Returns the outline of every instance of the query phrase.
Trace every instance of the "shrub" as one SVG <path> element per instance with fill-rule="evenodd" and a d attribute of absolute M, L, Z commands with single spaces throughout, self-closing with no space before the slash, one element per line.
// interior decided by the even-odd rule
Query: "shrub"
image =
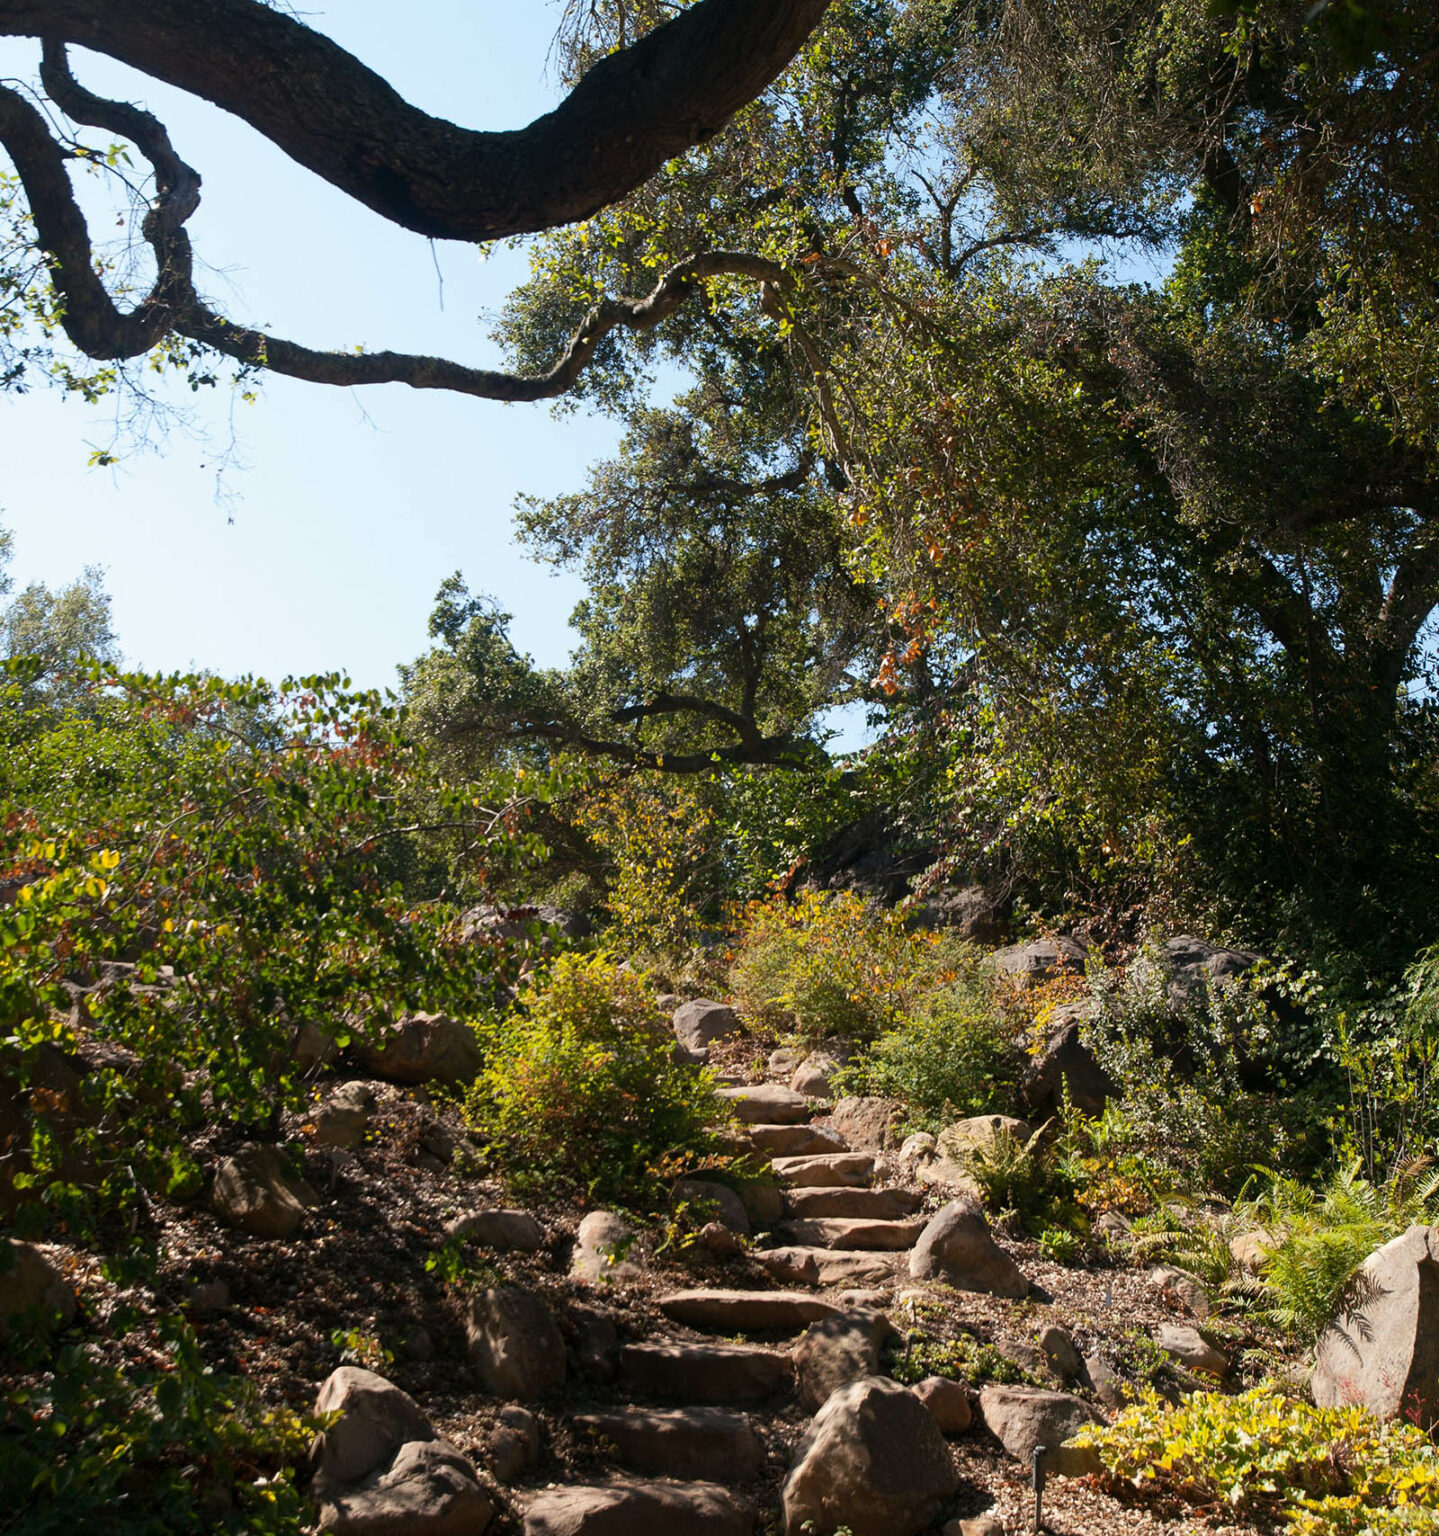
<path fill-rule="evenodd" d="M 486 1065 L 464 1102 L 466 1120 L 487 1139 L 492 1154 L 516 1188 L 556 1190 L 586 1198 L 659 1206 L 663 1179 L 714 1156 L 718 1141 L 711 1127 L 726 1119 L 709 1074 L 675 1063 L 673 1036 L 664 1023 L 647 982 L 603 953 L 562 955 L 544 979 L 521 994 L 518 1009 L 491 1028 Z"/>
<path fill-rule="evenodd" d="M 1002 1126 L 989 1141 L 970 1148 L 965 1155 L 966 1168 L 992 1212 L 1015 1214 L 1028 1227 L 1058 1226 L 1075 1214 L 1072 1190 L 1060 1161 L 1045 1140 L 1046 1124 L 1024 1141 Z"/>
<path fill-rule="evenodd" d="M 874 910 L 852 893 L 805 892 L 792 904 L 781 901 L 754 904 L 747 913 L 731 980 L 736 1005 L 750 1022 L 778 1029 L 793 1029 L 810 1040 L 838 1036 L 857 1041 L 870 1041 L 913 1015 L 922 997 L 950 984 L 974 963 L 967 945 L 949 935 L 906 931 L 901 914 Z"/>
<path fill-rule="evenodd" d="M 1270 1250 L 1261 1267 L 1261 1311 L 1276 1325 L 1307 1343 L 1315 1341 L 1344 1303 L 1358 1269 L 1370 1253 L 1417 1222 L 1430 1223 L 1439 1218 L 1439 1174 L 1425 1175 L 1420 1165 L 1401 1171 L 1379 1186 L 1360 1176 L 1358 1162 L 1336 1172 L 1317 1190 L 1295 1179 L 1269 1174 L 1267 1188 L 1239 1206 L 1240 1219 L 1270 1235 Z"/>
<path fill-rule="evenodd" d="M 952 980 L 919 997 L 913 1011 L 875 1039 L 835 1080 L 840 1093 L 875 1094 L 900 1098 L 910 1106 L 910 1122 L 920 1129 L 936 1131 L 953 1120 L 988 1113 L 1009 1113 L 1022 1059 L 1012 1041 L 1010 1029 L 994 1006 L 991 978 L 977 952 L 957 957 L 961 967 Z"/>
<path fill-rule="evenodd" d="M 1110 1479 L 1156 1496 L 1177 1497 L 1193 1506 L 1221 1506 L 1271 1517 L 1281 1515 L 1295 1536 L 1381 1536 L 1439 1528 L 1439 1451 L 1418 1428 L 1403 1423 L 1383 1423 L 1361 1408 L 1319 1409 L 1285 1397 L 1269 1385 L 1232 1397 L 1201 1391 L 1172 1408 L 1151 1390 L 1108 1425 L 1084 1428 L 1077 1441 L 1096 1447 Z"/>

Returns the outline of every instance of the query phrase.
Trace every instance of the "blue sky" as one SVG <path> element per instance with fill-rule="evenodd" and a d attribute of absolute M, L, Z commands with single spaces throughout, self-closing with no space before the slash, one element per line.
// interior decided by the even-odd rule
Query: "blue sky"
<path fill-rule="evenodd" d="M 398 385 L 354 393 L 270 378 L 255 405 L 233 403 L 227 390 L 165 396 L 193 414 L 198 437 L 173 428 L 150 454 L 127 451 L 116 469 L 87 469 L 90 447 L 107 445 L 115 435 L 115 404 L 94 408 L 45 392 L 0 398 L 0 520 L 15 532 L 14 578 L 61 584 L 89 562 L 105 566 L 119 639 L 131 663 L 162 670 L 197 666 L 270 676 L 345 668 L 358 685 L 390 685 L 396 663 L 420 653 L 431 600 L 441 579 L 456 568 L 515 613 L 514 638 L 545 664 L 563 662 L 572 641 L 565 623 L 580 584 L 527 561 L 510 539 L 511 506 L 517 491 L 545 494 L 579 487 L 588 465 L 614 447 L 618 431 L 606 419 L 415 392 Z M 224 312 L 315 346 L 396 347 L 497 364 L 485 319 L 527 271 L 524 252 L 431 244 L 390 226 L 294 165 L 239 121 L 100 58 L 75 51 L 75 72 L 90 88 L 144 102 L 167 122 L 178 151 L 204 176 L 203 204 L 190 225 L 198 254 L 212 268 L 201 284 Z M 431 0 L 399 9 L 389 0 L 348 0 L 303 10 L 306 20 L 355 52 L 422 108 L 478 128 L 516 127 L 553 105 L 558 93 L 545 63 L 560 12 L 555 4 L 502 5 L 490 0 Z M 0 41 L 0 74 L 33 79 L 38 49 Z M 217 477 L 234 421 L 239 461 L 224 473 L 229 498 L 217 497 Z"/>

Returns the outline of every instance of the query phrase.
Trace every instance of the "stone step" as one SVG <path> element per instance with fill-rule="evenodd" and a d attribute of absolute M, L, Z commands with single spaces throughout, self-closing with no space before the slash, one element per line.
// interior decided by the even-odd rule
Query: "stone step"
<path fill-rule="evenodd" d="M 640 1396 L 687 1404 L 728 1404 L 760 1402 L 790 1388 L 792 1381 L 792 1363 L 788 1352 L 762 1346 L 671 1341 L 624 1345 L 620 1354 L 620 1375 L 626 1386 Z"/>
<path fill-rule="evenodd" d="M 771 1157 L 786 1157 L 843 1152 L 849 1150 L 848 1145 L 838 1133 L 827 1128 L 810 1124 L 770 1125 L 757 1124 L 747 1127 L 749 1139 L 755 1149 Z"/>
<path fill-rule="evenodd" d="M 726 1483 L 745 1481 L 756 1474 L 763 1462 L 763 1449 L 746 1416 L 716 1406 L 656 1409 L 630 1408 L 576 1415 L 571 1422 L 577 1430 L 591 1434 L 613 1448 L 620 1462 L 635 1471 L 669 1477 L 711 1480 Z"/>
<path fill-rule="evenodd" d="M 834 1286 L 887 1287 L 895 1282 L 898 1261 L 894 1255 L 880 1252 L 839 1251 L 805 1246 L 788 1246 L 754 1252 L 753 1256 L 775 1280 L 796 1284 Z"/>
<path fill-rule="evenodd" d="M 800 1124 L 808 1121 L 813 1107 L 810 1100 L 783 1085 L 767 1083 L 720 1088 L 719 1097 L 728 1103 L 739 1120 L 748 1125 Z"/>
<path fill-rule="evenodd" d="M 869 1153 L 847 1152 L 843 1153 L 773 1158 L 772 1168 L 780 1183 L 790 1187 L 863 1187 L 868 1185 L 874 1169 L 874 1156 Z"/>
<path fill-rule="evenodd" d="M 797 1245 L 834 1249 L 876 1251 L 896 1251 L 914 1247 L 928 1224 L 924 1217 L 901 1220 L 870 1220 L 862 1218 L 816 1217 L 781 1222 L 778 1231 Z"/>
<path fill-rule="evenodd" d="M 572 1485 L 544 1489 L 533 1498 L 524 1517 L 523 1536 L 681 1536 L 751 1536 L 758 1516 L 754 1506 L 734 1492 L 709 1482 L 682 1483 L 624 1480 L 596 1486 Z"/>
<path fill-rule="evenodd" d="M 809 1293 L 790 1291 L 755 1291 L 696 1289 L 662 1295 L 655 1304 L 672 1321 L 694 1328 L 727 1333 L 773 1331 L 796 1331 L 839 1310 L 831 1303 Z"/>
<path fill-rule="evenodd" d="M 873 1220 L 898 1220 L 911 1215 L 922 1202 L 922 1193 L 895 1188 L 874 1189 L 858 1188 L 811 1187 L 788 1190 L 784 1196 L 785 1214 L 797 1218 L 831 1217 L 844 1218 L 865 1218 Z"/>

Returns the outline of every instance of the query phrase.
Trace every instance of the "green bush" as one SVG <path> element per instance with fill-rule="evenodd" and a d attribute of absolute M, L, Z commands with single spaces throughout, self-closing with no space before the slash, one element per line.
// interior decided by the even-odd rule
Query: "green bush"
<path fill-rule="evenodd" d="M 924 997 L 952 984 L 957 976 L 973 968 L 973 951 L 952 935 L 907 930 L 899 913 L 875 910 L 851 893 L 804 892 L 795 902 L 755 903 L 747 912 L 730 980 L 736 1004 L 749 1022 L 770 1028 L 795 1031 L 813 1041 L 835 1036 L 855 1041 L 871 1041 L 914 1015 Z"/>
<path fill-rule="evenodd" d="M 879 1036 L 835 1080 L 836 1092 L 896 1097 L 909 1104 L 911 1125 L 935 1132 L 954 1120 L 983 1114 L 1011 1112 L 1022 1059 L 1011 1038 L 1011 1030 L 994 1006 L 990 977 L 976 951 L 953 980 L 920 997 L 913 1011 Z"/>
<path fill-rule="evenodd" d="M 708 1073 L 675 1063 L 673 1037 L 659 1012 L 648 982 L 602 953 L 561 955 L 547 975 L 520 995 L 519 1007 L 489 1031 L 486 1066 L 464 1100 L 465 1119 L 488 1141 L 490 1152 L 514 1187 L 659 1208 L 666 1179 L 716 1157 L 718 1143 L 713 1128 L 728 1116 Z"/>
<path fill-rule="evenodd" d="M 1285 1397 L 1269 1385 L 1232 1397 L 1200 1391 L 1173 1408 L 1151 1391 L 1120 1413 L 1111 1425 L 1082 1429 L 1077 1442 L 1096 1447 L 1110 1480 L 1159 1499 L 1177 1497 L 1192 1506 L 1222 1507 L 1271 1519 L 1281 1514 L 1293 1536 L 1386 1536 L 1439 1529 L 1439 1452 L 1424 1433 L 1409 1424 L 1383 1423 L 1361 1408 L 1319 1409 Z"/>

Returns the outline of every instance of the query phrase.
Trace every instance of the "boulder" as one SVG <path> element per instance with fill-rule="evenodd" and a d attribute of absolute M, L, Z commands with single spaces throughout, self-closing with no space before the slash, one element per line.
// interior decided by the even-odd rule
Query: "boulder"
<path fill-rule="evenodd" d="M 620 1374 L 631 1390 L 651 1398 L 689 1404 L 728 1404 L 760 1402 L 789 1387 L 793 1376 L 789 1353 L 761 1346 L 715 1343 L 663 1342 L 625 1345 L 620 1352 Z"/>
<path fill-rule="evenodd" d="M 489 1438 L 490 1460 L 497 1480 L 505 1484 L 513 1481 L 538 1462 L 540 1450 L 540 1425 L 535 1415 L 521 1406 L 510 1405 L 501 1410 Z"/>
<path fill-rule="evenodd" d="M 830 1116 L 830 1128 L 843 1137 L 851 1148 L 864 1151 L 879 1151 L 896 1143 L 895 1134 L 903 1119 L 904 1107 L 898 1100 L 877 1096 L 844 1097 L 835 1106 Z"/>
<path fill-rule="evenodd" d="M 339 1058 L 339 1048 L 332 1034 L 313 1022 L 305 1022 L 296 1027 L 292 1038 L 291 1057 L 295 1068 L 303 1075 L 310 1074 L 325 1066 L 330 1065 Z"/>
<path fill-rule="evenodd" d="M 635 1228 L 622 1215 L 609 1211 L 592 1211 L 580 1222 L 570 1264 L 570 1274 L 578 1278 L 601 1284 L 618 1284 L 632 1282 L 643 1274 L 645 1254 L 642 1242 Z"/>
<path fill-rule="evenodd" d="M 1257 1228 L 1238 1234 L 1231 1239 L 1229 1244 L 1231 1255 L 1238 1266 L 1251 1274 L 1258 1274 L 1275 1246 L 1273 1235 L 1266 1228 Z"/>
<path fill-rule="evenodd" d="M 948 1521 L 942 1529 L 941 1536 L 1005 1536 L 1005 1527 L 1000 1517 L 992 1512 L 986 1512 L 978 1516 L 969 1518 L 958 1518 Z"/>
<path fill-rule="evenodd" d="M 1073 1337 L 1069 1330 L 1058 1324 L 1049 1324 L 1039 1332 L 1037 1343 L 1049 1365 L 1060 1378 L 1069 1381 L 1081 1379 L 1083 1372 L 1083 1363 Z"/>
<path fill-rule="evenodd" d="M 754 1476 L 763 1462 L 763 1449 L 744 1415 L 716 1407 L 690 1407 L 663 1410 L 630 1408 L 577 1415 L 572 1420 L 574 1427 L 613 1447 L 620 1461 L 633 1470 L 666 1477 L 707 1479 L 725 1483 L 743 1482 Z"/>
<path fill-rule="evenodd" d="M 670 1320 L 693 1328 L 724 1333 L 797 1330 L 836 1312 L 839 1308 L 823 1298 L 802 1292 L 698 1289 L 669 1293 L 656 1298 L 656 1306 Z"/>
<path fill-rule="evenodd" d="M 518 1209 L 493 1208 L 465 1213 L 446 1225 L 446 1236 L 453 1238 L 463 1238 L 479 1246 L 505 1252 L 537 1252 L 545 1246 L 545 1230 L 532 1213 Z"/>
<path fill-rule="evenodd" d="M 881 1311 L 857 1308 L 824 1318 L 810 1326 L 799 1340 L 793 1354 L 795 1376 L 801 1402 L 810 1413 L 817 1412 L 836 1390 L 852 1381 L 878 1375 L 882 1346 L 895 1330 Z"/>
<path fill-rule="evenodd" d="M 1023 1145 L 1033 1135 L 1034 1127 L 1027 1121 L 1006 1115 L 981 1115 L 949 1123 L 938 1135 L 937 1146 L 940 1155 L 962 1165 L 973 1152 L 988 1152 L 1000 1137 L 1007 1136 Z"/>
<path fill-rule="evenodd" d="M 1020 1095 L 1026 1110 L 1041 1118 L 1058 1113 L 1067 1095 L 1070 1102 L 1085 1114 L 1099 1116 L 1109 1099 L 1119 1096 L 1119 1089 L 1082 1040 L 1082 1024 L 1092 1014 L 1093 1005 L 1086 1000 L 1057 1007 L 1050 1019 L 1045 1045 L 1029 1064 L 1020 1083 Z"/>
<path fill-rule="evenodd" d="M 701 998 L 683 1004 L 673 1015 L 673 1029 L 678 1042 L 690 1050 L 700 1050 L 714 1042 L 743 1033 L 744 1026 L 734 1009 L 727 1005 Z"/>
<path fill-rule="evenodd" d="M 756 1519 L 754 1507 L 738 1495 L 715 1484 L 617 1481 L 600 1486 L 563 1486 L 544 1489 L 532 1501 L 524 1518 L 523 1536 L 682 1536 L 751 1536 Z"/>
<path fill-rule="evenodd" d="M 70 1322 L 76 1313 L 77 1305 L 74 1289 L 45 1255 L 33 1244 L 0 1238 L 9 1258 L 0 1257 L 0 1337 L 4 1337 L 13 1324 L 29 1321 L 45 1328 Z"/>
<path fill-rule="evenodd" d="M 883 1219 L 824 1217 L 793 1219 L 780 1223 L 780 1232 L 796 1245 L 855 1251 L 897 1251 L 912 1248 L 926 1229 L 926 1218 L 921 1216 L 908 1219 Z"/>
<path fill-rule="evenodd" d="M 792 1189 L 783 1196 L 784 1209 L 792 1216 L 799 1218 L 844 1218 L 877 1221 L 896 1221 L 912 1214 L 923 1198 L 916 1192 L 899 1188 L 869 1189 L 840 1187 Z"/>
<path fill-rule="evenodd" d="M 994 896 L 982 885 L 970 886 L 938 894 L 916 911 L 916 918 L 926 926 L 950 928 L 971 942 L 988 947 L 1003 943 L 1009 932 L 1009 902 Z"/>
<path fill-rule="evenodd" d="M 950 1452 L 932 1415 L 909 1389 L 887 1379 L 867 1376 L 841 1387 L 825 1402 L 799 1444 L 782 1492 L 786 1536 L 832 1536 L 844 1527 L 855 1536 L 916 1536 L 934 1521 L 944 1502 L 955 1494 L 960 1483 Z"/>
<path fill-rule="evenodd" d="M 850 1252 L 800 1246 L 784 1246 L 755 1252 L 753 1256 L 773 1279 L 792 1284 L 821 1285 L 889 1285 L 894 1279 L 895 1257 L 881 1252 Z"/>
<path fill-rule="evenodd" d="M 739 1120 L 746 1124 L 797 1124 L 808 1120 L 812 1103 L 802 1095 L 785 1086 L 766 1082 L 758 1085 L 743 1085 L 721 1088 L 718 1096 L 726 1102 Z"/>
<path fill-rule="evenodd" d="M 479 1071 L 483 1060 L 472 1028 L 443 1014 L 413 1013 L 382 1030 L 374 1039 L 357 1030 L 353 1035 L 351 1049 L 368 1072 L 393 1081 L 412 1085 L 430 1082 L 463 1083 L 471 1081 Z"/>
<path fill-rule="evenodd" d="M 404 1443 L 390 1463 L 356 1484 L 327 1489 L 318 1495 L 320 1506 L 318 1528 L 330 1536 L 481 1536 L 495 1513 L 495 1501 L 478 1481 L 471 1463 L 455 1446 L 441 1439 Z"/>
<path fill-rule="evenodd" d="M 571 1302 L 567 1308 L 566 1318 L 569 1334 L 569 1350 L 572 1363 L 582 1375 L 604 1381 L 612 1381 L 618 1370 L 620 1348 L 618 1327 L 614 1314 L 605 1309 Z"/>
<path fill-rule="evenodd" d="M 751 1226 L 744 1202 L 736 1191 L 726 1185 L 710 1180 L 688 1178 L 677 1181 L 674 1187 L 675 1199 L 693 1206 L 701 1217 L 717 1219 L 737 1234 L 748 1237 L 751 1233 Z"/>
<path fill-rule="evenodd" d="M 1099 1400 L 1107 1409 L 1116 1410 L 1128 1403 L 1130 1394 L 1123 1379 L 1103 1355 L 1093 1352 L 1083 1360 L 1085 1378 Z"/>
<path fill-rule="evenodd" d="M 797 1156 L 845 1152 L 849 1148 L 841 1136 L 825 1127 L 808 1124 L 778 1125 L 752 1125 L 749 1129 L 749 1138 L 754 1149 L 773 1157 Z"/>
<path fill-rule="evenodd" d="M 840 1063 L 827 1053 L 816 1053 L 809 1056 L 794 1070 L 789 1086 L 795 1091 L 809 1098 L 830 1099 L 833 1078 L 840 1069 Z"/>
<path fill-rule="evenodd" d="M 988 1429 L 998 1438 L 1008 1454 L 1027 1468 L 1032 1465 L 1035 1448 L 1045 1446 L 1044 1471 L 1066 1476 L 1084 1476 L 1102 1470 L 1098 1452 L 1092 1448 L 1070 1446 L 1065 1443 L 1087 1424 L 1102 1422 L 1090 1407 L 1080 1399 L 1069 1394 L 1028 1387 L 987 1386 L 980 1392 L 980 1412 Z"/>
<path fill-rule="evenodd" d="M 860 1187 L 868 1184 L 874 1169 L 874 1156 L 861 1151 L 776 1158 L 772 1160 L 773 1171 L 782 1184 L 792 1187 Z"/>
<path fill-rule="evenodd" d="M 375 1093 L 370 1084 L 362 1081 L 353 1081 L 336 1086 L 308 1116 L 314 1130 L 314 1139 L 317 1143 L 352 1150 L 362 1145 L 375 1100 Z"/>
<path fill-rule="evenodd" d="M 1226 948 L 1209 943 L 1193 935 L 1176 935 L 1163 945 L 1162 960 L 1167 972 L 1166 993 L 1170 1005 L 1176 1009 L 1207 1005 L 1210 986 L 1221 981 L 1235 979 L 1256 965 L 1263 958 L 1254 952 Z"/>
<path fill-rule="evenodd" d="M 210 1197 L 211 1209 L 222 1222 L 261 1238 L 283 1238 L 291 1236 L 301 1227 L 306 1209 L 319 1204 L 319 1197 L 305 1180 L 289 1171 L 279 1146 L 249 1143 L 234 1155 L 222 1159 L 217 1167 Z"/>
<path fill-rule="evenodd" d="M 737 1193 L 747 1215 L 751 1230 L 766 1230 L 774 1226 L 784 1214 L 784 1193 L 777 1183 L 767 1178 L 748 1178 L 739 1184 Z"/>
<path fill-rule="evenodd" d="M 549 948 L 554 934 L 564 939 L 572 940 L 586 938 L 592 930 L 590 922 L 582 916 L 548 904 L 526 905 L 502 909 L 485 903 L 469 910 L 461 918 L 461 938 L 468 943 L 488 938 L 511 943 L 538 939 L 542 948 Z"/>
<path fill-rule="evenodd" d="M 1322 1407 L 1362 1405 L 1384 1419 L 1401 1416 L 1427 1429 L 1439 1421 L 1439 1228 L 1416 1225 L 1369 1256 L 1362 1265 L 1345 1304 L 1320 1337 L 1311 1385 L 1315 1401 Z"/>
<path fill-rule="evenodd" d="M 1168 1266 L 1160 1265 L 1150 1269 L 1149 1279 L 1159 1290 L 1162 1296 L 1172 1307 L 1184 1311 L 1201 1320 L 1208 1318 L 1212 1309 L 1208 1292 L 1198 1278 L 1188 1272 Z"/>
<path fill-rule="evenodd" d="M 933 1160 L 937 1155 L 937 1140 L 932 1134 L 925 1132 L 917 1132 L 907 1136 L 899 1148 L 898 1157 L 901 1167 L 912 1168 Z"/>
<path fill-rule="evenodd" d="M 469 1302 L 466 1320 L 468 1354 L 483 1389 L 498 1397 L 518 1399 L 540 1396 L 562 1384 L 567 1367 L 564 1339 L 548 1306 L 534 1293 L 512 1286 L 489 1288 Z"/>
<path fill-rule="evenodd" d="M 1229 1367 L 1228 1356 L 1193 1327 L 1175 1324 L 1161 1324 L 1156 1333 L 1156 1341 L 1161 1349 L 1173 1359 L 1191 1371 L 1200 1372 L 1218 1378 L 1224 1377 Z"/>
<path fill-rule="evenodd" d="M 1008 977 L 1019 987 L 1025 989 L 1063 971 L 1082 972 L 1087 958 L 1087 945 L 1069 936 L 1055 935 L 1008 947 L 994 952 L 991 959 L 996 970 Z"/>
<path fill-rule="evenodd" d="M 405 1443 L 430 1441 L 436 1438 L 432 1425 L 409 1394 L 374 1372 L 354 1366 L 342 1366 L 328 1376 L 318 1391 L 315 1407 L 316 1415 L 336 1413 L 340 1416 L 317 1438 L 311 1454 L 317 1480 L 325 1486 L 354 1483 L 389 1465 Z"/>
<path fill-rule="evenodd" d="M 1028 1294 L 1028 1283 L 1013 1259 L 996 1244 L 981 1209 L 975 1201 L 962 1197 L 947 1204 L 929 1221 L 910 1256 L 910 1275 L 916 1279 L 938 1279 L 959 1289 L 1017 1298 Z"/>
<path fill-rule="evenodd" d="M 921 1381 L 911 1390 L 930 1413 L 943 1434 L 949 1436 L 962 1434 L 970 1427 L 973 1415 L 969 1389 L 961 1382 L 946 1377 L 929 1377 Z"/>

